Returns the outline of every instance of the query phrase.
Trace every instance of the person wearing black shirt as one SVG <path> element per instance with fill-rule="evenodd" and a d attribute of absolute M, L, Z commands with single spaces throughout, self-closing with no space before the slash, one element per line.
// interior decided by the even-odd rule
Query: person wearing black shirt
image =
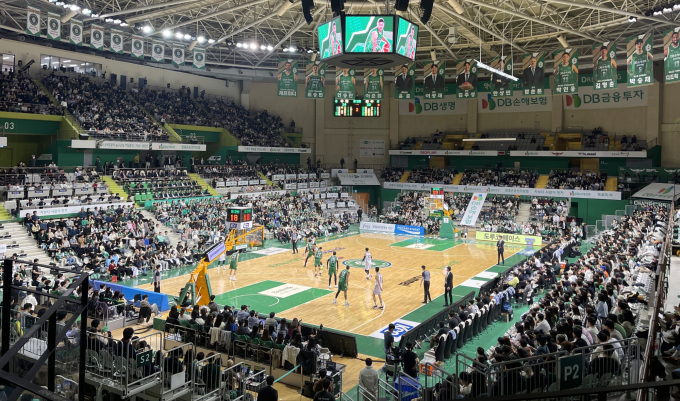
<path fill-rule="evenodd" d="M 332 392 L 329 391 L 331 383 L 330 379 L 326 378 L 322 381 L 323 390 L 315 394 L 313 400 L 316 401 L 335 401 L 335 398 Z"/>
<path fill-rule="evenodd" d="M 407 342 L 405 351 L 402 354 L 402 358 L 403 362 L 404 372 L 412 378 L 416 378 L 418 373 L 419 367 L 419 359 L 417 355 L 413 350 L 413 342 Z"/>
<path fill-rule="evenodd" d="M 273 388 L 274 378 L 272 375 L 266 377 L 266 383 L 267 385 L 263 388 L 259 390 L 257 398 L 258 401 L 278 401 L 278 391 Z"/>
<path fill-rule="evenodd" d="M 498 259 L 497 264 L 501 264 L 501 260 L 503 265 L 504 265 L 504 245 L 505 241 L 504 241 L 502 236 L 500 236 L 499 239 L 496 244 L 498 253 Z"/>

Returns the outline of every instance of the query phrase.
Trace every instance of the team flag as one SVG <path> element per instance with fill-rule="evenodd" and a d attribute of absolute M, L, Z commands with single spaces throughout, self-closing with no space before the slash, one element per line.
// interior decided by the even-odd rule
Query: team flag
<path fill-rule="evenodd" d="M 61 22 L 60 15 L 52 12 L 48 12 L 47 35 L 48 39 L 60 41 L 61 39 Z"/>

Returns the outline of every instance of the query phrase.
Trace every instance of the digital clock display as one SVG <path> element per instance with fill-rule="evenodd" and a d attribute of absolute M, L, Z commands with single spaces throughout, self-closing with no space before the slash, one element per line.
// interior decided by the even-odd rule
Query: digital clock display
<path fill-rule="evenodd" d="M 431 193 L 433 195 L 443 195 L 444 193 L 444 191 L 440 188 L 432 188 Z"/>

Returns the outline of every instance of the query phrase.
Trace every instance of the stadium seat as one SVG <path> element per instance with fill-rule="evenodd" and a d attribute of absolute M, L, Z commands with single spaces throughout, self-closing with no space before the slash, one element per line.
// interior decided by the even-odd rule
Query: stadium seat
<path fill-rule="evenodd" d="M 459 324 L 458 329 L 459 329 L 456 344 L 457 348 L 460 349 L 464 346 L 465 338 L 465 328 L 467 324 L 467 322 L 463 322 Z"/>
<path fill-rule="evenodd" d="M 455 341 L 454 342 L 453 336 L 451 332 L 449 332 L 446 339 L 446 345 L 444 351 L 444 359 L 446 359 L 447 360 L 451 358 L 452 349 Z"/>

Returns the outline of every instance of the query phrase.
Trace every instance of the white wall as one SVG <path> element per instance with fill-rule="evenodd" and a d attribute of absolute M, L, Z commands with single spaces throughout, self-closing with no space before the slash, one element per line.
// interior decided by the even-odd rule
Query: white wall
<path fill-rule="evenodd" d="M 84 53 L 68 51 L 17 41 L 2 39 L 0 43 L 0 53 L 7 53 L 14 54 L 17 62 L 22 59 L 24 65 L 34 59 L 35 63 L 31 68 L 31 72 L 36 72 L 40 67 L 40 60 L 41 54 L 61 57 L 102 64 L 102 71 L 106 71 L 108 77 L 112 73 L 126 76 L 128 82 L 131 77 L 137 83 L 139 78 L 146 78 L 149 85 L 165 87 L 168 82 L 175 89 L 185 86 L 192 88 L 197 86 L 200 91 L 205 90 L 209 94 L 231 97 L 238 103 L 240 99 L 240 85 L 230 82 L 226 88 L 226 81 L 183 72 L 153 67 L 153 62 L 145 66 L 117 60 L 113 60 L 98 56 L 94 56 Z M 112 57 L 127 58 L 128 56 L 119 56 L 112 54 Z"/>

